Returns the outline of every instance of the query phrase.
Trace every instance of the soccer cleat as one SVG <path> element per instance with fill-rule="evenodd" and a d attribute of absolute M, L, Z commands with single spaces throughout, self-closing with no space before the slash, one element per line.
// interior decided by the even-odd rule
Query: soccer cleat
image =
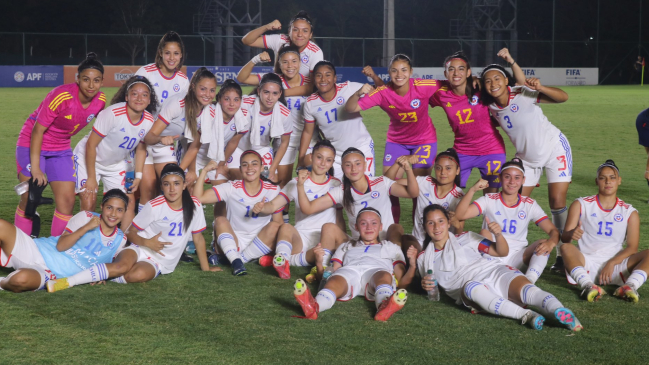
<path fill-rule="evenodd" d="M 236 259 L 232 262 L 233 274 L 235 276 L 240 276 L 247 275 L 247 271 L 241 259 Z"/>
<path fill-rule="evenodd" d="M 405 304 L 407 300 L 407 291 L 404 289 L 398 289 L 390 298 L 386 298 L 380 305 L 374 319 L 380 321 L 387 321 L 393 314 L 402 309 Z"/>
<path fill-rule="evenodd" d="M 195 245 L 193 241 L 189 241 L 185 249 L 185 252 L 189 254 L 194 254 L 196 253 L 196 249 Z"/>
<path fill-rule="evenodd" d="M 306 275 L 305 279 L 307 283 L 312 283 L 316 281 L 317 279 L 317 268 L 315 265 L 311 270 L 309 274 Z"/>
<path fill-rule="evenodd" d="M 555 263 L 551 266 L 550 271 L 561 274 L 564 273 L 565 269 L 565 268 L 562 256 L 557 256 L 556 259 Z"/>
<path fill-rule="evenodd" d="M 62 290 L 70 288 L 67 278 L 61 278 L 63 279 L 50 280 L 46 283 L 46 287 L 47 291 L 51 293 Z"/>
<path fill-rule="evenodd" d="M 273 256 L 271 255 L 265 255 L 259 258 L 259 265 L 263 267 L 268 267 L 273 266 Z"/>
<path fill-rule="evenodd" d="M 276 271 L 281 279 L 290 279 L 291 275 L 290 270 L 290 266 L 288 260 L 287 261 L 283 254 L 278 254 L 274 256 L 273 262 L 273 266 Z"/>
<path fill-rule="evenodd" d="M 308 287 L 305 282 L 301 279 L 297 279 L 294 285 L 294 295 L 296 299 L 300 305 L 304 313 L 305 318 L 313 320 L 317 319 L 319 310 L 319 306 L 310 292 Z"/>
<path fill-rule="evenodd" d="M 615 291 L 613 295 L 617 297 L 625 300 L 630 302 L 637 303 L 639 300 L 639 295 L 637 291 L 630 286 L 628 285 L 624 285 L 619 287 L 618 287 Z"/>
<path fill-rule="evenodd" d="M 185 252 L 183 251 L 180 258 L 180 261 L 190 263 L 194 261 L 194 259 Z"/>
<path fill-rule="evenodd" d="M 583 327 L 579 321 L 571 310 L 567 308 L 559 308 L 554 313 L 555 317 L 560 323 L 564 325 L 573 332 L 577 332 L 583 329 Z"/>
<path fill-rule="evenodd" d="M 592 284 L 592 285 L 586 288 L 582 291 L 581 296 L 585 298 L 588 302 L 594 302 L 599 300 L 602 296 L 606 294 L 606 292 L 600 287 L 594 284 Z"/>
<path fill-rule="evenodd" d="M 525 314 L 522 319 L 521 324 L 525 325 L 526 324 L 531 328 L 537 330 L 542 330 L 545 319 L 542 315 L 533 311 L 529 310 Z"/>

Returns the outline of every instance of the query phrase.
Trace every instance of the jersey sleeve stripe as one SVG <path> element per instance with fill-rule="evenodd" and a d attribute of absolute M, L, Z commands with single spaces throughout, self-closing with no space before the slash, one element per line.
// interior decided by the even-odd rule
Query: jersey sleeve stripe
<path fill-rule="evenodd" d="M 145 230 L 144 229 L 140 227 L 134 222 L 130 223 L 135 227 L 136 227 L 137 230 L 141 231 Z"/>
<path fill-rule="evenodd" d="M 546 216 L 545 216 L 541 218 L 536 221 L 535 224 L 537 225 L 541 222 L 549 218 Z"/>
<path fill-rule="evenodd" d="M 304 122 L 307 123 L 313 123 L 316 121 L 314 120 L 309 120 L 305 119 Z"/>
<path fill-rule="evenodd" d="M 223 201 L 218 192 L 216 188 L 216 187 L 213 186 L 212 188 L 215 193 L 216 196 L 219 202 Z"/>
<path fill-rule="evenodd" d="M 286 206 L 285 205 L 283 206 L 277 210 L 272 213 L 275 214 L 276 214 L 283 211 L 284 210 Z"/>
<path fill-rule="evenodd" d="M 406 265 L 404 261 L 398 260 L 393 262 L 393 267 L 399 264 L 401 264 L 405 267 Z"/>
<path fill-rule="evenodd" d="M 342 265 L 343 263 L 340 259 L 334 258 L 332 258 L 331 261 L 333 262 L 337 262 Z"/>
<path fill-rule="evenodd" d="M 100 132 L 96 130 L 94 126 L 93 125 L 92 131 L 102 138 L 104 138 L 107 136 L 100 133 Z"/>
<path fill-rule="evenodd" d="M 158 118 L 160 120 L 167 125 L 171 124 L 161 116 L 163 115 L 159 115 Z"/>
<path fill-rule="evenodd" d="M 195 231 L 192 231 L 192 234 L 197 234 L 202 232 L 206 230 L 206 227 L 204 227 L 200 229 Z"/>
<path fill-rule="evenodd" d="M 56 110 L 60 104 L 67 100 L 71 100 L 72 98 L 73 97 L 69 94 L 66 93 L 61 95 L 51 103 L 49 107 L 52 111 L 56 111 Z"/>
<path fill-rule="evenodd" d="M 58 101 L 64 97 L 71 95 L 67 92 L 64 92 L 58 95 L 53 99 L 49 105 L 49 108 L 52 109 L 52 108 Z"/>
<path fill-rule="evenodd" d="M 286 201 L 288 205 L 289 202 L 290 204 L 290 200 L 283 192 L 279 192 L 279 196 L 280 195 L 285 198 Z"/>
<path fill-rule="evenodd" d="M 268 49 L 267 43 L 266 40 L 266 35 L 263 35 L 262 38 L 264 46 L 264 48 Z"/>
<path fill-rule="evenodd" d="M 328 191 L 327 194 L 331 199 L 333 201 L 334 205 L 338 204 L 333 197 Z"/>
<path fill-rule="evenodd" d="M 67 231 L 69 233 L 73 233 L 73 232 L 70 228 L 66 227 L 65 226 L 65 231 Z"/>
<path fill-rule="evenodd" d="M 476 204 L 478 203 L 474 201 L 472 204 L 473 204 L 477 207 L 479 211 L 479 215 L 482 215 L 483 213 L 482 209 L 479 204 Z"/>

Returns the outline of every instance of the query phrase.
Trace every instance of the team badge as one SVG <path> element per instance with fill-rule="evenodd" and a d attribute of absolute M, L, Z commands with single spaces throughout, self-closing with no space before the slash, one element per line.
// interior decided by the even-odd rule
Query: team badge
<path fill-rule="evenodd" d="M 87 180 L 88 179 L 82 179 L 80 183 L 80 186 L 84 186 L 86 184 Z"/>
<path fill-rule="evenodd" d="M 623 216 L 621 214 L 617 214 L 614 216 L 614 220 L 617 222 L 622 222 L 623 220 Z"/>
<path fill-rule="evenodd" d="M 14 79 L 16 82 L 20 82 L 24 81 L 25 77 L 24 73 L 20 71 L 17 71 L 14 75 Z"/>
<path fill-rule="evenodd" d="M 441 205 L 446 209 L 448 209 L 449 205 L 448 202 L 445 202 Z"/>
<path fill-rule="evenodd" d="M 269 200 L 266 196 L 264 199 L 264 202 L 269 202 Z"/>
<path fill-rule="evenodd" d="M 377 191 L 375 191 L 371 193 L 371 197 L 374 199 L 378 198 L 380 195 L 381 194 Z"/>
<path fill-rule="evenodd" d="M 516 112 L 520 109 L 519 108 L 517 104 L 513 104 L 510 106 L 510 110 L 515 113 Z"/>
<path fill-rule="evenodd" d="M 519 211 L 518 214 L 519 219 L 523 220 L 524 219 L 526 218 L 526 213 L 523 211 Z"/>
<path fill-rule="evenodd" d="M 345 99 L 341 96 L 342 97 L 339 97 L 336 99 L 336 103 L 339 105 L 343 105 L 345 101 Z"/>
<path fill-rule="evenodd" d="M 419 99 L 413 99 L 410 104 L 410 105 L 413 109 L 417 109 L 420 105 L 421 103 Z"/>
<path fill-rule="evenodd" d="M 387 161 L 390 161 L 392 156 L 390 155 L 392 154 L 387 154 L 385 157 L 386 162 Z"/>
<path fill-rule="evenodd" d="M 230 130 L 232 131 L 235 131 L 236 129 L 236 125 L 234 123 L 230 126 Z"/>
<path fill-rule="evenodd" d="M 29 164 L 26 166 L 27 170 L 31 172 L 31 164 Z"/>
<path fill-rule="evenodd" d="M 175 92 L 179 92 L 180 90 L 180 86 L 177 82 L 175 85 L 174 83 L 173 89 Z"/>
<path fill-rule="evenodd" d="M 227 161 L 227 163 L 232 163 L 233 159 L 233 158 L 231 155 Z"/>
<path fill-rule="evenodd" d="M 470 104 L 473 106 L 477 105 L 479 101 L 478 97 L 479 96 L 475 95 L 471 98 Z"/>
<path fill-rule="evenodd" d="M 138 137 L 143 138 L 144 138 L 145 132 L 144 128 L 143 130 L 142 128 L 138 133 Z"/>
<path fill-rule="evenodd" d="M 309 62 L 309 58 L 308 55 L 304 54 L 305 55 L 302 55 L 301 61 L 306 64 Z"/>
<path fill-rule="evenodd" d="M 90 123 L 95 116 L 95 114 L 90 114 L 87 119 L 87 123 Z"/>

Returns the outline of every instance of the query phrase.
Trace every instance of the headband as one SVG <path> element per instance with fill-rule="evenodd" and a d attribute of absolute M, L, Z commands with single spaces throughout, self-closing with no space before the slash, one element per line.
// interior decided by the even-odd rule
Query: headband
<path fill-rule="evenodd" d="M 180 176 L 183 180 L 184 182 L 185 178 L 185 177 L 183 173 L 179 171 L 170 171 L 161 175 L 160 180 L 162 181 L 163 178 L 169 175 L 175 175 Z"/>
<path fill-rule="evenodd" d="M 148 84 L 142 81 L 136 81 L 132 83 L 127 87 L 127 91 L 136 84 L 144 84 L 149 90 L 150 92 L 151 90 L 151 89 Z"/>
<path fill-rule="evenodd" d="M 288 53 L 293 53 L 297 55 L 298 55 L 299 58 L 300 54 L 299 52 L 292 49 L 291 49 L 283 52 L 282 51 L 282 55 Z"/>
<path fill-rule="evenodd" d="M 450 60 L 446 62 L 445 67 L 448 68 L 448 67 L 453 60 L 461 60 L 466 63 L 468 62 L 465 59 L 457 57 L 453 58 L 450 59 Z"/>
<path fill-rule="evenodd" d="M 447 158 L 451 160 L 457 164 L 458 166 L 459 164 L 456 160 L 456 159 L 449 155 L 442 155 L 440 154 L 436 159 L 436 161 L 440 159 L 441 158 Z"/>
<path fill-rule="evenodd" d="M 361 214 L 365 212 L 371 212 L 376 214 L 379 218 L 380 219 L 382 219 L 380 212 L 376 209 L 371 207 L 367 207 L 362 209 L 358 212 L 357 217 L 360 217 Z"/>
<path fill-rule="evenodd" d="M 319 149 L 323 147 L 331 149 L 334 153 L 335 155 L 336 151 L 335 148 L 333 146 L 322 144 L 317 144 L 315 145 L 313 150 L 317 149 L 315 148 Z M 344 154 L 343 155 L 344 157 Z"/>
<path fill-rule="evenodd" d="M 310 24 L 310 25 L 312 24 L 310 20 L 304 17 L 295 17 L 295 19 L 294 17 L 290 23 L 291 25 L 297 20 L 303 20 Z"/>
<path fill-rule="evenodd" d="M 407 55 L 403 54 L 395 54 L 391 59 L 389 63 L 390 63 L 390 64 L 394 62 L 395 58 L 398 56 L 402 56 L 406 58 L 407 59 L 410 64 L 411 62 L 411 60 Z"/>
<path fill-rule="evenodd" d="M 117 194 L 113 195 L 105 195 L 102 199 L 101 205 L 102 205 L 110 199 L 115 198 L 117 198 L 123 201 L 124 201 L 125 205 L 128 206 L 128 199 L 121 195 Z"/>
<path fill-rule="evenodd" d="M 355 148 L 351 147 L 352 148 L 349 148 L 345 151 L 343 153 L 341 157 L 341 159 L 350 154 L 356 153 L 361 155 L 361 156 L 365 157 L 364 153 L 361 151 Z"/>
<path fill-rule="evenodd" d="M 505 166 L 501 169 L 501 173 L 502 173 L 507 169 L 512 168 L 516 169 L 520 171 L 524 174 L 525 172 L 521 167 L 511 164 L 513 165 L 509 165 Z"/>
<path fill-rule="evenodd" d="M 249 154 L 253 154 L 256 155 L 263 163 L 263 159 L 259 153 L 253 150 L 248 150 L 243 152 L 240 158 L 240 163 L 243 159 L 243 157 Z"/>
<path fill-rule="evenodd" d="M 487 72 L 495 70 L 496 71 L 500 72 L 503 76 L 507 78 L 507 76 L 504 71 L 503 71 L 498 68 L 494 68 L 496 67 L 489 69 L 483 72 L 483 78 L 486 73 Z"/>
<path fill-rule="evenodd" d="M 599 174 L 600 170 L 604 168 L 605 167 L 609 167 L 614 169 L 617 173 L 619 176 L 619 170 L 612 160 L 607 160 L 605 163 L 600 165 L 597 170 L 597 175 Z"/>

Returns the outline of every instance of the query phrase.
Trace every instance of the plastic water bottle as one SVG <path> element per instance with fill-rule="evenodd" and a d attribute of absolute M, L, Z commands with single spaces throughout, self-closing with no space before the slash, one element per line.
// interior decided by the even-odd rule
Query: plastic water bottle
<path fill-rule="evenodd" d="M 330 266 L 325 267 L 323 274 L 322 279 L 320 283 L 318 291 L 319 290 L 320 290 L 325 287 L 324 286 L 329 278 L 330 278 L 334 271 L 333 269 L 333 265 L 328 265 Z"/>
<path fill-rule="evenodd" d="M 135 168 L 134 163 L 132 159 L 130 159 L 126 160 L 125 182 L 124 186 L 127 192 L 131 194 L 131 190 L 135 177 Z"/>
<path fill-rule="evenodd" d="M 263 170 L 261 174 L 261 176 L 267 179 L 269 175 L 269 168 L 268 166 L 264 166 Z"/>
<path fill-rule="evenodd" d="M 427 270 L 427 274 L 424 278 L 424 280 L 430 281 L 434 282 L 434 286 L 432 289 L 428 290 L 428 299 L 431 301 L 439 301 L 440 299 L 439 287 L 432 270 Z"/>

